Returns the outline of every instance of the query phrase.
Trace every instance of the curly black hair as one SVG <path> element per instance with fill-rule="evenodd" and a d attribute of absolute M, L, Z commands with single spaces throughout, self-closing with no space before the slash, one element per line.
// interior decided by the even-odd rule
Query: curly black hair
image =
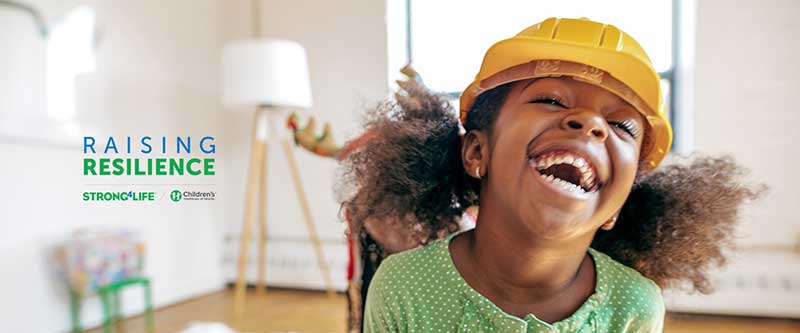
<path fill-rule="evenodd" d="M 371 139 L 340 160 L 343 177 L 338 189 L 345 195 L 340 201 L 350 215 L 351 233 L 360 235 L 365 222 L 400 223 L 425 242 L 457 230 L 457 222 L 467 207 L 479 204 L 479 181 L 469 176 L 463 168 L 461 157 L 461 139 L 457 114 L 444 97 L 432 93 L 422 86 L 411 83 L 402 86 L 404 93 L 396 94 L 396 101 L 386 101 L 368 112 L 364 126 Z M 664 288 L 681 286 L 704 293 L 712 291 L 708 276 L 709 269 L 725 264 L 726 247 L 732 246 L 734 227 L 742 203 L 757 198 L 766 187 L 745 182 L 746 170 L 729 157 L 713 157 L 696 155 L 680 161 L 675 159 L 654 170 L 646 169 L 643 163 L 614 228 L 609 231 L 597 231 L 592 247 L 635 269 Z M 467 115 L 463 130 L 491 130 L 497 114 L 513 83 L 508 83 L 481 94 Z"/>

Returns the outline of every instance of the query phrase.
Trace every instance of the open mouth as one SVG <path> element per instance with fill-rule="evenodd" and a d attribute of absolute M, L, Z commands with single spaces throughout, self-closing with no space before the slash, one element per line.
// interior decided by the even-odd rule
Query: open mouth
<path fill-rule="evenodd" d="M 597 191 L 599 187 L 596 174 L 596 169 L 588 159 L 567 150 L 555 150 L 547 151 L 531 158 L 530 163 L 545 181 L 555 184 L 567 191 L 579 193 L 588 193 Z"/>

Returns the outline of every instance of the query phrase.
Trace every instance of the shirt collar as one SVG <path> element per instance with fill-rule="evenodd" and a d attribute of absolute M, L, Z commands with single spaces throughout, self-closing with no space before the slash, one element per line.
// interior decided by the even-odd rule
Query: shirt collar
<path fill-rule="evenodd" d="M 506 327 L 533 328 L 537 331 L 543 330 L 562 331 L 574 331 L 588 322 L 595 319 L 594 312 L 606 301 L 609 287 L 607 264 L 608 257 L 592 248 L 587 249 L 592 259 L 596 275 L 594 293 L 570 316 L 560 321 L 551 324 L 539 319 L 534 314 L 529 314 L 522 318 L 510 315 L 505 312 L 485 297 L 469 286 L 457 270 L 450 254 L 449 245 L 452 238 L 465 231 L 460 231 L 446 236 L 440 249 L 440 255 L 450 274 L 455 275 L 450 277 L 457 285 L 465 297 L 473 306 L 480 316 L 491 322 L 496 327 Z"/>

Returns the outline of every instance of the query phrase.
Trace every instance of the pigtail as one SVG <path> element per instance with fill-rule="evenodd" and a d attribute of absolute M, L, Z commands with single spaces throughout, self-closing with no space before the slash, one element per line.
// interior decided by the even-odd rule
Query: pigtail
<path fill-rule="evenodd" d="M 367 223 L 377 228 L 402 229 L 411 233 L 421 244 L 437 238 L 443 234 L 457 230 L 457 220 L 466 208 L 477 200 L 477 196 L 464 171 L 461 163 L 459 126 L 455 111 L 448 102 L 413 81 L 401 83 L 402 92 L 398 93 L 394 102 L 385 102 L 368 112 L 365 123 L 365 135 L 369 136 L 368 143 L 360 145 L 348 153 L 340 162 L 343 180 L 339 185 L 339 192 L 344 194 L 341 207 L 347 211 L 351 220 L 351 233 L 358 235 Z"/>
<path fill-rule="evenodd" d="M 765 185 L 750 185 L 743 179 L 748 172 L 729 157 L 692 156 L 689 160 L 665 165 L 638 179 L 622 209 L 615 227 L 609 231 L 600 230 L 595 237 L 592 246 L 624 264 L 632 267 L 664 288 L 682 287 L 708 294 L 713 289 L 709 280 L 709 270 L 726 264 L 726 253 L 733 245 L 735 226 L 743 203 L 757 198 L 765 191 Z"/>

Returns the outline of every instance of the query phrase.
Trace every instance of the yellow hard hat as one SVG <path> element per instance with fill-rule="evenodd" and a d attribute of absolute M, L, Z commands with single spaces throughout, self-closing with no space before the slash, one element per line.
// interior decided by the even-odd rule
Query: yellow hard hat
<path fill-rule="evenodd" d="M 524 30 L 515 36 L 492 45 L 485 55 L 480 70 L 475 79 L 462 93 L 460 99 L 460 119 L 464 124 L 468 112 L 478 95 L 497 86 L 510 82 L 537 77 L 568 76 L 603 87 L 622 98 L 643 114 L 648 123 L 641 159 L 653 167 L 657 166 L 667 153 L 672 141 L 672 131 L 663 103 L 659 77 L 646 53 L 634 39 L 614 26 L 583 19 L 567 19 L 549 18 Z"/>

